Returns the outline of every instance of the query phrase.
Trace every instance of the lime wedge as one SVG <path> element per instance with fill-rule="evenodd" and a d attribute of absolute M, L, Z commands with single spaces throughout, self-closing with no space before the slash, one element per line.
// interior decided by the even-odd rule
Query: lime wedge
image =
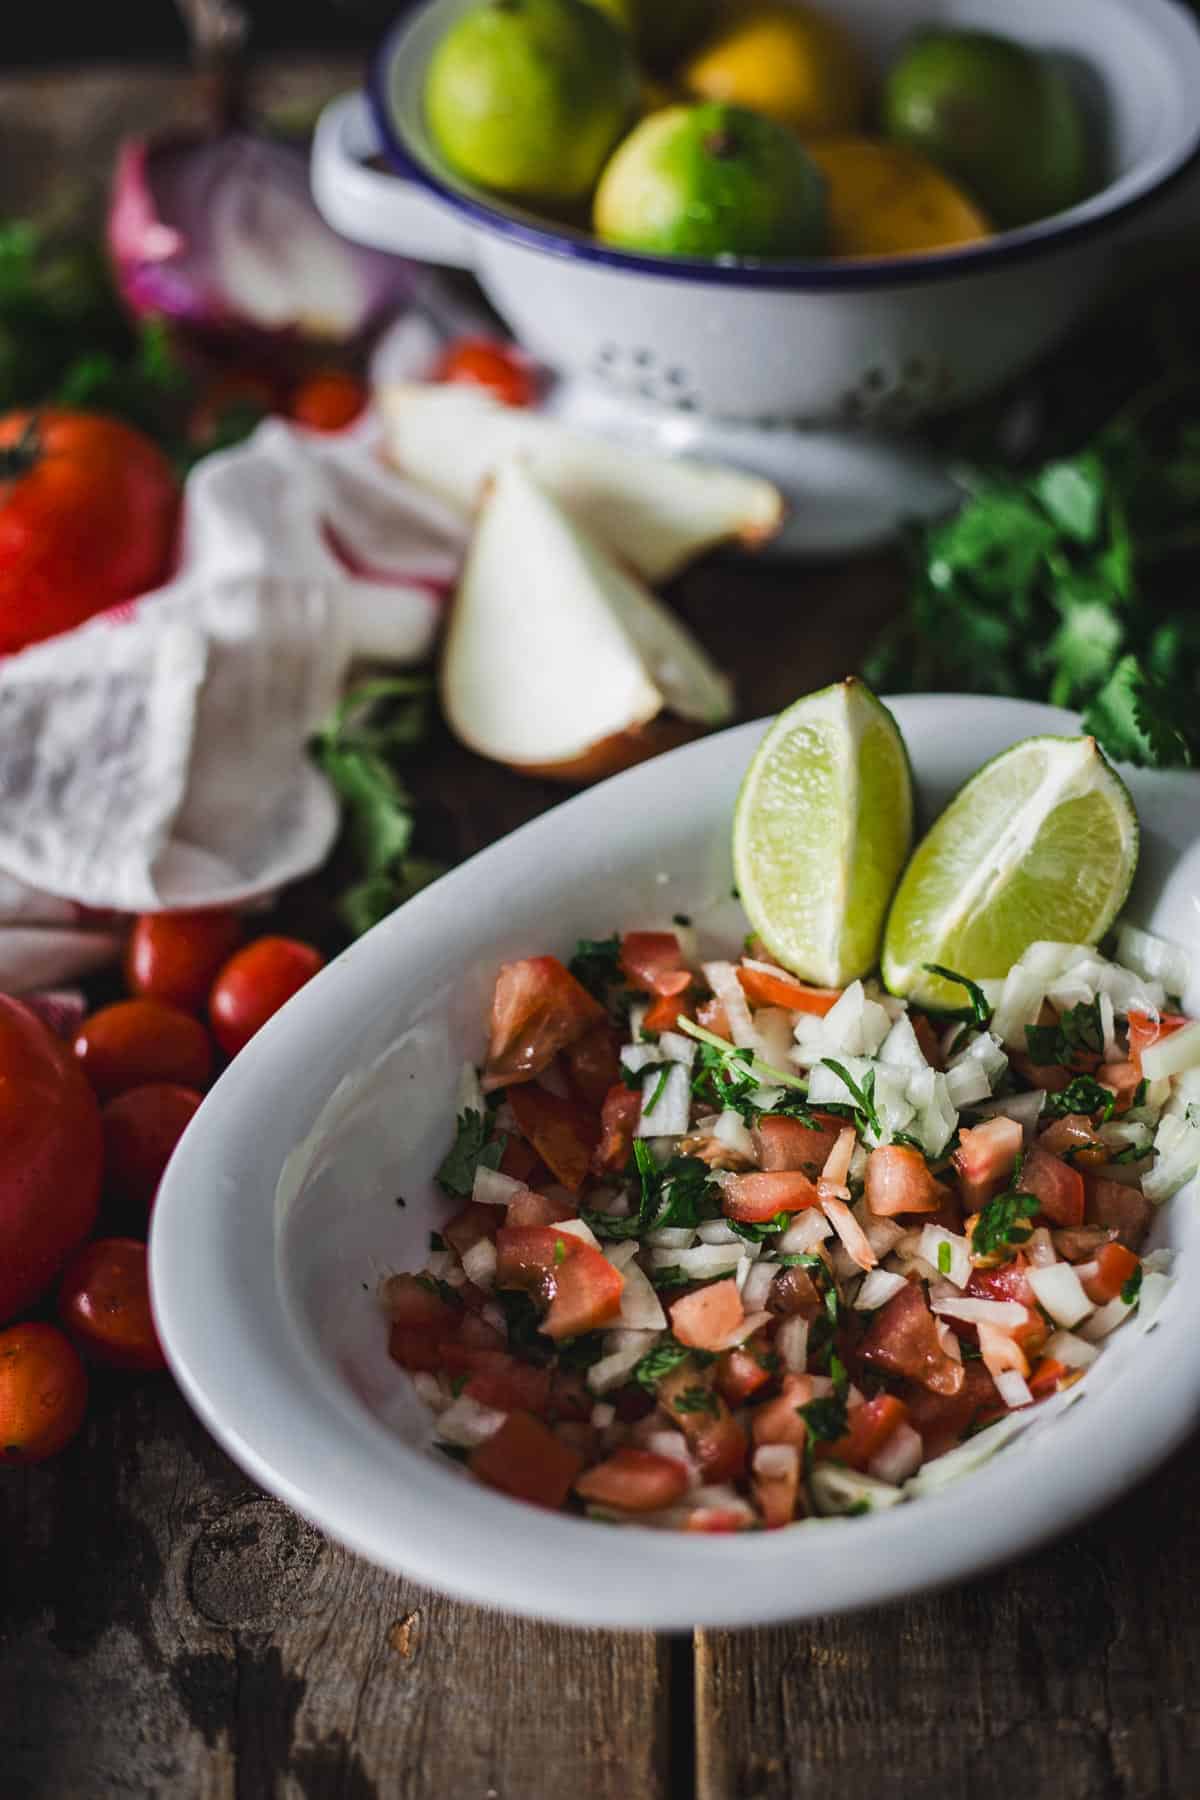
<path fill-rule="evenodd" d="M 912 791 L 907 753 L 895 721 L 864 683 L 854 677 L 797 700 L 774 721 L 749 766 L 734 810 L 733 861 L 739 896 L 756 932 L 775 959 L 804 979 L 822 986 L 841 986 L 875 967 L 885 913 L 912 841 Z"/>
<path fill-rule="evenodd" d="M 1096 943 L 1115 919 L 1128 893 L 1137 864 L 1139 831 L 1131 796 L 1091 738 L 1046 737 L 1027 738 L 989 762 L 966 783 L 918 846 L 901 881 L 887 921 L 881 973 L 889 990 L 929 1006 L 950 1008 L 962 1005 L 962 990 L 926 973 L 924 964 L 936 963 L 977 980 L 1003 977 L 1031 943 L 1044 939 L 1077 943 Z"/>

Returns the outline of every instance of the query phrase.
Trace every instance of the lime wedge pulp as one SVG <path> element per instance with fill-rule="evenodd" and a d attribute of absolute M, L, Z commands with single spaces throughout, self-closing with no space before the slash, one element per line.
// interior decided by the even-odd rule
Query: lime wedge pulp
<path fill-rule="evenodd" d="M 1127 895 L 1137 863 L 1139 834 L 1133 800 L 1092 739 L 1047 737 L 1025 739 L 986 764 L 961 789 L 916 849 L 897 891 L 886 925 L 881 974 L 889 990 L 932 1007 L 950 1008 L 962 1005 L 962 991 L 925 971 L 925 964 L 938 964 L 977 980 L 1003 977 L 1031 943 L 1044 939 L 1075 943 L 1096 943 L 1111 925 Z"/>
<path fill-rule="evenodd" d="M 852 678 L 799 699 L 773 722 L 751 761 L 734 809 L 733 864 L 740 898 L 753 927 L 772 956 L 803 979 L 825 987 L 841 986 L 875 967 L 886 909 L 911 845 L 913 808 L 909 763 L 901 735 L 891 715 L 860 679 Z"/>

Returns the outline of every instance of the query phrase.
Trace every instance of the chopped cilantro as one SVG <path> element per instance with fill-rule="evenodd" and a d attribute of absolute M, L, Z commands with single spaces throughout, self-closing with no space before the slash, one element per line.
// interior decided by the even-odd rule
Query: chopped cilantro
<path fill-rule="evenodd" d="M 1148 1087 L 1148 1082 L 1146 1078 L 1141 1078 L 1130 1103 L 1130 1110 L 1145 1106 Z"/>
<path fill-rule="evenodd" d="M 1120 1297 L 1126 1306 L 1132 1306 L 1137 1303 L 1143 1282 L 1143 1267 L 1140 1261 L 1121 1288 Z"/>
<path fill-rule="evenodd" d="M 626 1063 L 620 1063 L 620 1078 L 629 1090 L 640 1092 L 644 1082 L 644 1071 L 631 1069 Z"/>
<path fill-rule="evenodd" d="M 657 1387 L 658 1383 L 689 1357 L 691 1352 L 672 1338 L 668 1338 L 644 1356 L 634 1367 L 633 1378 L 640 1386 L 652 1391 Z"/>
<path fill-rule="evenodd" d="M 469 1199 L 473 1189 L 475 1170 L 479 1167 L 498 1169 L 507 1141 L 503 1136 L 488 1142 L 490 1123 L 488 1117 L 472 1108 L 458 1115 L 455 1141 L 436 1173 L 435 1178 L 445 1193 L 457 1198 Z"/>
<path fill-rule="evenodd" d="M 644 1103 L 641 1116 L 646 1119 L 653 1114 L 659 1103 L 668 1081 L 672 1065 L 664 1063 L 653 1092 L 648 1102 Z"/>
<path fill-rule="evenodd" d="M 1036 1065 L 1069 1065 L 1078 1053 L 1102 1054 L 1105 1044 L 1098 998 L 1064 1011 L 1056 1024 L 1047 1026 L 1030 1025 L 1026 1027 L 1026 1042 L 1030 1058 Z"/>
<path fill-rule="evenodd" d="M 844 1517 L 851 1518 L 866 1516 L 871 1512 L 870 1503 L 864 1498 L 860 1498 L 847 1508 Z"/>
<path fill-rule="evenodd" d="M 829 1374 L 834 1384 L 835 1393 L 842 1397 L 849 1389 L 849 1378 L 847 1370 L 838 1353 L 834 1352 L 830 1354 L 829 1365 Z"/>
<path fill-rule="evenodd" d="M 1101 1115 L 1098 1123 L 1104 1123 L 1111 1117 L 1115 1107 L 1116 1097 L 1113 1091 L 1104 1087 L 1091 1076 L 1086 1074 L 1074 1077 L 1067 1087 L 1058 1093 L 1046 1093 L 1041 1114 L 1047 1118 L 1060 1118 L 1070 1114 Z"/>
<path fill-rule="evenodd" d="M 760 1112 L 751 1097 L 761 1084 L 753 1072 L 753 1053 L 748 1049 L 721 1050 L 706 1042 L 700 1042 L 692 1083 L 692 1092 L 716 1111 L 732 1110 L 738 1112 L 746 1124 L 754 1125 Z"/>
<path fill-rule="evenodd" d="M 796 1267 L 825 1269 L 826 1266 L 821 1258 L 812 1253 L 781 1253 L 772 1256 L 771 1260 L 776 1261 L 785 1267 Z"/>
<path fill-rule="evenodd" d="M 757 1223 L 748 1223 L 729 1219 L 725 1221 L 733 1232 L 745 1241 L 753 1243 L 761 1242 L 770 1236 L 787 1229 L 792 1221 L 792 1215 L 781 1211 L 769 1220 Z"/>
<path fill-rule="evenodd" d="M 824 1295 L 825 1310 L 831 1323 L 836 1324 L 839 1316 L 839 1299 L 836 1286 L 831 1283 Z"/>
<path fill-rule="evenodd" d="M 451 1392 L 454 1398 L 459 1397 L 466 1387 L 470 1378 L 468 1374 L 464 1372 L 453 1377 L 450 1383 Z"/>
<path fill-rule="evenodd" d="M 716 1416 L 719 1411 L 719 1403 L 715 1394 L 708 1387 L 698 1384 L 683 1390 L 672 1399 L 671 1406 L 674 1411 L 685 1414 L 704 1413 Z"/>
<path fill-rule="evenodd" d="M 446 1250 L 446 1244 L 444 1239 L 441 1234 L 435 1231 L 431 1231 L 429 1235 L 429 1249 L 434 1252 L 442 1252 Z"/>
<path fill-rule="evenodd" d="M 668 1288 L 692 1284 L 699 1286 L 730 1278 L 734 1273 L 736 1265 L 731 1262 L 728 1266 L 708 1275 L 698 1275 L 685 1269 L 679 1265 L 671 1265 L 653 1269 L 648 1277 L 655 1288 Z"/>
<path fill-rule="evenodd" d="M 809 1435 L 813 1440 L 823 1442 L 834 1442 L 845 1436 L 848 1430 L 848 1420 L 845 1400 L 836 1394 L 813 1400 L 795 1410 L 806 1425 Z"/>
<path fill-rule="evenodd" d="M 620 969 L 621 939 L 615 934 L 611 938 L 600 940 L 579 939 L 568 965 L 570 973 L 597 999 L 603 1004 L 607 1003 L 609 988 L 622 983 L 623 977 Z"/>
<path fill-rule="evenodd" d="M 421 1273 L 415 1277 L 417 1284 L 431 1294 L 440 1298 L 448 1304 L 458 1307 L 462 1304 L 454 1289 L 445 1281 L 426 1273 Z"/>
<path fill-rule="evenodd" d="M 949 1275 L 952 1263 L 951 1245 L 944 1239 L 939 1241 L 937 1255 L 937 1267 L 942 1275 Z"/>
<path fill-rule="evenodd" d="M 972 980 L 941 965 L 925 964 L 925 970 L 940 977 L 949 983 L 963 987 L 967 992 L 970 1006 L 960 1011 L 946 1014 L 947 1017 L 961 1018 L 985 1030 L 993 1015 L 993 1010 L 982 989 Z"/>
<path fill-rule="evenodd" d="M 530 1295 L 522 1290 L 496 1288 L 492 1296 L 505 1316 L 508 1351 L 525 1359 L 543 1363 L 551 1360 L 555 1349 L 540 1330 L 541 1317 Z"/>
<path fill-rule="evenodd" d="M 711 1170 L 698 1158 L 674 1155 L 661 1169 L 645 1140 L 637 1139 L 634 1144 L 634 1165 L 642 1186 L 637 1212 L 620 1218 L 582 1208 L 580 1214 L 598 1238 L 610 1240 L 641 1238 L 650 1229 L 694 1228 L 700 1223 L 720 1215 L 719 1192 L 711 1183 Z"/>
<path fill-rule="evenodd" d="M 829 1068 L 840 1078 L 853 1099 L 857 1126 L 860 1134 L 870 1130 L 878 1141 L 885 1135 L 875 1105 L 875 1072 L 873 1068 L 867 1071 L 861 1085 L 854 1079 L 842 1064 L 831 1058 L 823 1058 L 822 1066 Z"/>
<path fill-rule="evenodd" d="M 973 1254 L 977 1257 L 1008 1253 L 1032 1235 L 1031 1217 L 1038 1210 L 1035 1197 L 1020 1192 L 1015 1187 L 1012 1191 L 996 1196 L 980 1210 L 972 1236 L 971 1245 Z M 1014 1184 L 1019 1180 L 1019 1169 L 1014 1174 Z"/>
<path fill-rule="evenodd" d="M 585 1370 L 604 1356 L 604 1332 L 592 1331 L 558 1344 L 558 1367 L 564 1370 Z"/>

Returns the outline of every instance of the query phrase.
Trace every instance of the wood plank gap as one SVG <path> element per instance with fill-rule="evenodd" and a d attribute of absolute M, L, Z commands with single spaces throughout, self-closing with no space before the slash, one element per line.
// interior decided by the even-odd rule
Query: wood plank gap
<path fill-rule="evenodd" d="M 669 1727 L 667 1738 L 669 1750 L 668 1792 L 671 1800 L 694 1800 L 697 1792 L 696 1743 L 697 1698 L 696 1677 L 696 1633 L 677 1633 L 668 1640 L 668 1685 Z"/>

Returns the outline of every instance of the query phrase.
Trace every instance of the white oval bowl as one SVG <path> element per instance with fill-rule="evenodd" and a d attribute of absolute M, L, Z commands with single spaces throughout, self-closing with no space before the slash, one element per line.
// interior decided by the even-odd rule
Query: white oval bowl
<path fill-rule="evenodd" d="M 155 1207 L 150 1250 L 155 1313 L 169 1363 L 200 1418 L 247 1473 L 329 1534 L 374 1561 L 467 1600 L 580 1625 L 657 1629 L 763 1624 L 876 1603 L 972 1575 L 1063 1530 L 1131 1485 L 1182 1440 L 1198 1416 L 1200 1343 L 1181 1295 L 1200 1278 L 1200 1222 L 1191 1185 L 1158 1213 L 1151 1242 L 1177 1248 L 1179 1280 L 1150 1332 L 1136 1321 L 1119 1332 L 1084 1383 L 1047 1407 L 993 1462 L 937 1494 L 878 1515 L 719 1538 L 620 1528 L 538 1510 L 484 1489 L 430 1448 L 430 1417 L 386 1351 L 387 1328 L 372 1295 L 382 1271 L 421 1264 L 429 1235 L 453 1210 L 431 1181 L 450 1136 L 458 1067 L 483 1055 L 485 1012 L 499 961 L 545 949 L 568 954 L 577 938 L 692 916 L 704 945 L 737 943 L 745 924 L 730 895 L 729 826 L 736 790 L 764 721 L 690 744 L 578 796 L 482 853 L 412 901 L 344 953 L 270 1022 L 216 1085 L 174 1156 Z M 1126 771 L 1142 820 L 1142 864 L 1127 915 L 1188 947 L 1200 972 L 1200 776 Z M 1031 733 L 1078 731 L 1072 715 L 1020 701 L 921 695 L 892 703 L 910 749 L 925 821 L 986 758 Z M 1200 1010 L 1196 978 L 1184 1004 Z"/>

